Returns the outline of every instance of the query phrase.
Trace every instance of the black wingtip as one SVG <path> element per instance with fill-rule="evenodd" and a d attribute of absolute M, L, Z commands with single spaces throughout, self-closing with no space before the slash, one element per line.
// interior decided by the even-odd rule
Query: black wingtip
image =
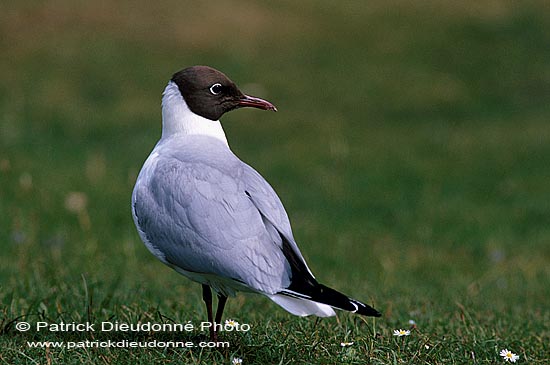
<path fill-rule="evenodd" d="M 346 295 L 339 292 L 322 284 L 318 284 L 319 291 L 312 298 L 312 300 L 327 304 L 339 309 L 348 311 L 365 316 L 380 317 L 381 313 L 372 307 L 357 300 L 347 297 Z"/>
<path fill-rule="evenodd" d="M 355 312 L 355 313 L 366 316 L 377 317 L 381 317 L 381 313 L 372 307 L 368 305 L 353 299 L 348 298 L 351 303 L 355 304 L 358 308 Z"/>
<path fill-rule="evenodd" d="M 292 271 L 291 284 L 287 289 L 280 292 L 280 294 L 309 300 L 328 305 L 332 307 L 366 316 L 376 317 L 380 317 L 382 314 L 372 307 L 349 297 L 331 288 L 319 283 L 310 273 L 305 264 L 294 251 L 287 240 L 281 233 L 282 247 L 283 253 L 288 261 Z"/>

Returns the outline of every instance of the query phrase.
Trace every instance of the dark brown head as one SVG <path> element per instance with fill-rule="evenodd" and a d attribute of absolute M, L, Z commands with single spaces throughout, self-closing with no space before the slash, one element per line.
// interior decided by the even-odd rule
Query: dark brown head
<path fill-rule="evenodd" d="M 234 109 L 242 107 L 254 107 L 259 109 L 277 111 L 276 107 L 268 101 L 243 94 L 233 82 L 229 78 L 219 71 L 207 66 L 194 66 L 182 70 L 174 74 L 171 80 L 177 85 L 179 90 L 191 111 L 196 114 L 211 120 L 219 120 L 223 114 Z"/>

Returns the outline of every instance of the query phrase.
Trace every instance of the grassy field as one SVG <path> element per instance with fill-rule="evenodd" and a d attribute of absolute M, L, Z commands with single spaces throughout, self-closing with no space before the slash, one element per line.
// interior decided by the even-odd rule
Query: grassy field
<path fill-rule="evenodd" d="M 550 358 L 550 14 L 544 1 L 347 1 L 223 1 L 99 2 L 45 1 L 4 2 L 0 11 L 0 352 L 0 364 L 230 364 L 235 357 L 247 364 L 504 364 L 498 353 L 506 347 L 520 356 L 519 364 L 549 364 Z M 339 313 L 336 319 L 295 318 L 262 296 L 241 295 L 229 300 L 225 316 L 250 325 L 251 331 L 224 333 L 220 340 L 230 344 L 229 348 L 30 348 L 26 341 L 207 341 L 207 332 L 87 332 L 18 331 L 14 325 L 21 321 L 59 323 L 199 323 L 206 318 L 199 287 L 158 262 L 141 243 L 132 222 L 129 201 L 136 175 L 160 134 L 160 94 L 172 73 L 192 64 L 206 64 L 224 71 L 246 92 L 269 99 L 279 108 L 278 114 L 242 109 L 222 118 L 233 151 L 265 176 L 279 193 L 289 213 L 299 245 L 318 279 L 383 311 L 378 320 Z M 392 336 L 395 329 L 410 329 L 410 336 Z"/>

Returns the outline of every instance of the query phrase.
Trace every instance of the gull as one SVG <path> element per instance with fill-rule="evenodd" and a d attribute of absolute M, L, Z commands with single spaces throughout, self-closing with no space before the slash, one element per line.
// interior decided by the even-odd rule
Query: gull
<path fill-rule="evenodd" d="M 295 241 L 287 213 L 275 191 L 258 172 L 238 158 L 231 150 L 219 120 L 225 113 L 238 108 L 247 107 L 276 111 L 276 107 L 268 101 L 243 94 L 233 82 L 221 72 L 207 66 L 193 66 L 175 73 L 164 90 L 162 100 L 162 135 L 140 171 L 132 195 L 132 214 L 138 232 L 147 249 L 162 262 L 184 276 L 201 284 L 210 328 L 210 339 L 217 340 L 216 324 L 220 325 L 227 298 L 239 291 L 262 294 L 292 314 L 299 316 L 315 315 L 321 317 L 335 316 L 334 308 L 367 316 L 380 316 L 379 312 L 370 306 L 319 283 L 313 275 Z M 215 318 L 213 314 L 211 289 L 217 293 L 218 303 Z"/>

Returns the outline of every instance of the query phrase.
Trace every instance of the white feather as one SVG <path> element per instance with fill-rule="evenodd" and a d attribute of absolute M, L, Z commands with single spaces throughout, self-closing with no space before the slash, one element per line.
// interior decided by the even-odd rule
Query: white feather
<path fill-rule="evenodd" d="M 317 303 L 306 299 L 300 299 L 287 296 L 280 294 L 273 295 L 269 295 L 268 297 L 277 304 L 292 314 L 299 316 L 315 315 L 319 317 L 329 317 L 337 315 L 329 305 Z"/>
<path fill-rule="evenodd" d="M 220 122 L 211 120 L 198 115 L 192 112 L 183 98 L 176 84 L 170 80 L 163 93 L 162 104 L 162 120 L 163 120 L 161 140 L 173 136 L 174 134 L 181 133 L 185 135 L 201 135 L 210 136 L 218 139 L 228 145 L 227 139 Z"/>

